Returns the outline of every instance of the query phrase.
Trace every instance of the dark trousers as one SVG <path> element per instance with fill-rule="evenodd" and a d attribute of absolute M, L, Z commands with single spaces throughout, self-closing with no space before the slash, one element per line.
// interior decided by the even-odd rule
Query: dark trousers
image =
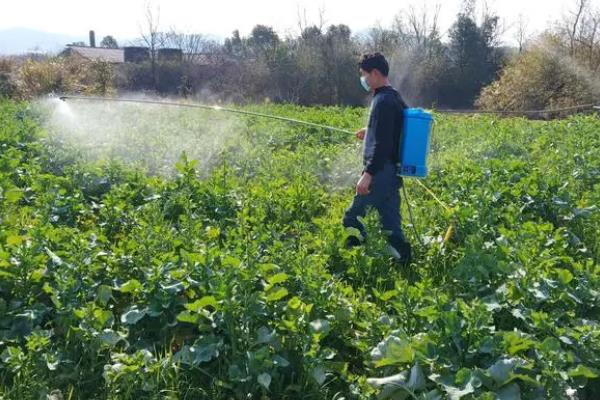
<path fill-rule="evenodd" d="M 370 192 L 366 195 L 355 195 L 351 204 L 346 210 L 343 219 L 343 225 L 347 228 L 355 228 L 359 230 L 363 238 L 366 239 L 366 231 L 364 225 L 357 219 L 366 215 L 367 207 L 373 207 L 378 211 L 383 229 L 389 234 L 389 243 L 395 244 L 406 241 L 406 239 L 401 227 L 400 204 L 400 189 L 403 179 L 397 176 L 397 168 L 394 163 L 389 162 L 385 164 L 383 169 L 378 172 L 373 176 L 370 188 Z"/>

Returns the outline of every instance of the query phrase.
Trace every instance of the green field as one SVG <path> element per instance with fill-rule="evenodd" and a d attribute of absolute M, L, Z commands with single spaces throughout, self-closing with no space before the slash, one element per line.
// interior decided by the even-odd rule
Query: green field
<path fill-rule="evenodd" d="M 414 263 L 399 267 L 385 254 L 385 239 L 372 212 L 366 217 L 370 238 L 365 248 L 343 249 L 342 212 L 350 203 L 360 167 L 360 145 L 352 136 L 262 119 L 218 117 L 210 112 L 122 105 L 105 110 L 106 120 L 93 120 L 94 109 L 76 106 L 88 123 L 64 135 L 45 109 L 3 100 L 0 105 L 0 394 L 3 399 L 491 399 L 599 399 L 600 385 L 600 119 L 593 115 L 548 122 L 498 118 L 437 115 L 431 157 L 431 175 L 423 182 L 452 208 L 446 211 L 416 182 L 405 180 L 421 245 L 409 223 L 403 197 L 404 228 L 415 249 Z M 364 125 L 367 109 L 259 105 L 245 108 L 353 130 Z M 450 224 L 455 230 L 449 241 L 442 240 Z"/>

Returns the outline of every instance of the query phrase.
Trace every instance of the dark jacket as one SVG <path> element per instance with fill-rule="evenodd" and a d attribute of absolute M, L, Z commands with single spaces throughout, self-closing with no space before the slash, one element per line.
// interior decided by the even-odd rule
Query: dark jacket
<path fill-rule="evenodd" d="M 370 174 L 373 175 L 382 169 L 384 164 L 389 161 L 394 163 L 398 163 L 398 152 L 403 123 L 403 110 L 408 107 L 398 92 L 392 86 L 385 86 L 376 89 L 374 95 L 371 105 L 364 148 L 363 158 L 364 170 Z"/>

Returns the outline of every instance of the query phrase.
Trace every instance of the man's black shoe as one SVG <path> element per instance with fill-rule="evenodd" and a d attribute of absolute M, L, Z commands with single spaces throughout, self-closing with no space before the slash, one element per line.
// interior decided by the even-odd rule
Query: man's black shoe
<path fill-rule="evenodd" d="M 392 256 L 398 261 L 402 263 L 410 263 L 412 259 L 412 249 L 410 243 L 405 241 L 401 241 L 403 242 L 390 243 L 388 248 Z"/>
<path fill-rule="evenodd" d="M 345 243 L 345 247 L 348 249 L 349 249 L 362 245 L 362 243 L 359 238 L 358 238 L 355 236 L 348 236 L 346 239 Z"/>

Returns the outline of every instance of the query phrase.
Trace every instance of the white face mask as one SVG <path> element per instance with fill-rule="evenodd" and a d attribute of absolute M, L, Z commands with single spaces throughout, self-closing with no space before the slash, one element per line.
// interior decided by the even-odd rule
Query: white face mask
<path fill-rule="evenodd" d="M 371 89 L 370 85 L 369 85 L 365 76 L 361 76 L 360 78 L 360 82 L 365 91 L 369 92 Z"/>

